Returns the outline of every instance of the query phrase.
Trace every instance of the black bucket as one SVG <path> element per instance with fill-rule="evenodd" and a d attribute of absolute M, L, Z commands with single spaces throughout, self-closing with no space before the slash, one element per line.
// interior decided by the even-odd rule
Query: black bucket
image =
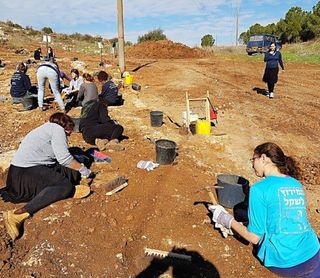
<path fill-rule="evenodd" d="M 79 127 L 81 118 L 72 118 L 73 121 L 75 125 L 73 131 L 77 133 L 79 133 L 80 132 Z"/>
<path fill-rule="evenodd" d="M 176 150 L 177 146 L 175 142 L 170 140 L 162 139 L 155 141 L 156 149 L 156 162 L 160 164 L 161 165 L 165 165 L 173 163 L 175 159 L 176 155 Z"/>
<path fill-rule="evenodd" d="M 195 135 L 196 133 L 196 122 L 191 122 L 189 126 L 190 131 L 192 135 Z"/>
<path fill-rule="evenodd" d="M 163 120 L 163 112 L 161 111 L 152 111 L 150 112 L 151 126 L 154 127 L 161 127 Z"/>
<path fill-rule="evenodd" d="M 223 206 L 228 208 L 232 208 L 236 205 L 244 201 L 245 198 L 248 193 L 249 189 L 249 181 L 241 176 L 225 174 L 222 174 L 217 176 L 218 185 L 217 189 L 217 193 L 219 204 Z"/>
<path fill-rule="evenodd" d="M 31 110 L 37 107 L 37 98 L 30 96 L 26 96 L 22 98 L 21 99 L 21 103 L 22 103 L 25 110 Z"/>

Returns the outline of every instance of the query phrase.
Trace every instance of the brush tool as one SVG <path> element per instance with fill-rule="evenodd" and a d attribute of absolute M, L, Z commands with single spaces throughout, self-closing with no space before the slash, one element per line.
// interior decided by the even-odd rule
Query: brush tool
<path fill-rule="evenodd" d="M 109 196 L 121 190 L 127 186 L 128 184 L 128 180 L 125 176 L 121 176 L 109 182 L 102 187 L 105 188 L 107 192 L 106 195 Z"/>
<path fill-rule="evenodd" d="M 144 251 L 145 255 L 159 258 L 161 259 L 169 257 L 172 258 L 180 259 L 189 261 L 190 263 L 192 259 L 192 257 L 191 256 L 177 253 L 173 252 L 163 251 L 155 249 L 145 248 L 144 247 Z"/>

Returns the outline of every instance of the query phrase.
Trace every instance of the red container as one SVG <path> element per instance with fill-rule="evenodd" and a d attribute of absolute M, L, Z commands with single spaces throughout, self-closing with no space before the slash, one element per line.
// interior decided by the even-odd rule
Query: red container
<path fill-rule="evenodd" d="M 210 120 L 216 120 L 217 118 L 217 113 L 212 109 L 210 109 Z"/>

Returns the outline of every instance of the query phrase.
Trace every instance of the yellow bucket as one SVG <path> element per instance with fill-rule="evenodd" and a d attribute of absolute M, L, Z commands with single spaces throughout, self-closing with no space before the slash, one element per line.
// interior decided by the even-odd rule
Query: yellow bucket
<path fill-rule="evenodd" d="M 197 120 L 196 123 L 196 134 L 205 135 L 210 135 L 211 131 L 211 125 L 210 121 L 204 120 Z"/>
<path fill-rule="evenodd" d="M 131 85 L 133 82 L 133 75 L 129 74 L 128 73 L 125 77 L 125 81 L 124 79 L 126 85 Z"/>

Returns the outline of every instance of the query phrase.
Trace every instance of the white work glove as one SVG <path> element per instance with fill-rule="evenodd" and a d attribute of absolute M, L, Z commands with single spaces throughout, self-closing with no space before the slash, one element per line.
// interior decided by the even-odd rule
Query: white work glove
<path fill-rule="evenodd" d="M 231 228 L 231 223 L 233 219 L 234 221 L 234 217 L 227 212 L 221 205 L 210 205 L 208 208 L 213 214 L 212 220 L 216 223 L 221 225 L 226 228 L 229 229 Z"/>
<path fill-rule="evenodd" d="M 216 229 L 220 229 L 221 232 L 224 238 L 227 238 L 229 234 L 230 235 L 232 235 L 230 236 L 234 235 L 231 229 L 229 229 L 220 224 L 216 223 L 215 222 L 215 227 Z"/>
<path fill-rule="evenodd" d="M 80 169 L 78 170 L 81 175 L 82 178 L 88 178 L 91 174 L 91 170 L 86 167 L 85 165 L 81 164 L 82 165 Z"/>
<path fill-rule="evenodd" d="M 142 169 L 147 169 L 145 170 L 150 171 L 158 167 L 159 165 L 158 163 L 154 163 L 151 161 L 146 161 L 142 160 L 137 163 L 137 168 Z"/>

